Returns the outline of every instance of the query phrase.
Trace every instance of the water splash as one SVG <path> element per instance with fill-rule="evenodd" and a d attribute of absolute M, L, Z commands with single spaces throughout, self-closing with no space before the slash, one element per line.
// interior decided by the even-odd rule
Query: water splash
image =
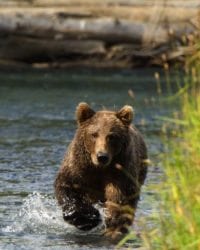
<path fill-rule="evenodd" d="M 43 195 L 37 192 L 34 192 L 26 197 L 20 210 L 19 213 L 12 218 L 13 223 L 2 230 L 5 233 L 45 233 L 51 234 L 76 233 L 80 234 L 80 231 L 76 229 L 76 228 L 69 224 L 64 221 L 62 216 L 62 212 L 60 208 L 57 204 L 55 199 L 51 196 L 47 195 Z M 103 225 L 99 225 L 98 227 L 91 231 L 91 233 L 97 233 Z M 103 213 L 104 213 L 102 209 L 100 209 L 100 214 L 104 217 Z"/>

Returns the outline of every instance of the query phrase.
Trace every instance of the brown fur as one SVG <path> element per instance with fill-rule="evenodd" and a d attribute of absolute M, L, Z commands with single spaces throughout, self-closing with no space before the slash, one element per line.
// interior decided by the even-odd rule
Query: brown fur
<path fill-rule="evenodd" d="M 55 190 L 58 203 L 62 206 L 64 219 L 70 223 L 83 230 L 88 230 L 96 226 L 100 221 L 100 217 L 99 212 L 92 206 L 98 202 L 102 202 L 106 209 L 106 215 L 107 234 L 113 235 L 126 232 L 128 226 L 132 223 L 140 192 L 141 185 L 143 184 L 146 176 L 147 168 L 145 161 L 147 158 L 147 150 L 143 138 L 136 128 L 131 125 L 133 114 L 133 109 L 129 106 L 124 106 L 119 112 L 107 111 L 101 111 L 95 112 L 85 103 L 80 103 L 77 108 L 76 113 L 78 128 L 74 137 L 69 147 L 57 176 L 55 183 Z"/>

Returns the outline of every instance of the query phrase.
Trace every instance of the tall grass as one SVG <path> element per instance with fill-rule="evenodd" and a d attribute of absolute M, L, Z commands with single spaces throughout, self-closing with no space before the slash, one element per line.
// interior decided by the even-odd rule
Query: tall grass
<path fill-rule="evenodd" d="M 200 249 L 200 96 L 195 100 L 190 100 L 189 94 L 184 94 L 183 114 L 185 123 L 185 127 L 183 131 L 179 133 L 179 140 L 168 144 L 169 152 L 163 159 L 163 163 L 165 168 L 166 180 L 162 187 L 163 203 L 159 221 L 160 225 L 158 230 L 156 231 L 152 242 L 155 243 L 158 249 Z M 156 249 L 153 243 L 154 248 L 152 249 Z"/>
<path fill-rule="evenodd" d="M 170 138 L 165 137 L 165 144 L 167 148 L 166 153 L 162 155 L 162 160 L 166 177 L 164 183 L 161 184 L 161 203 L 156 220 L 157 224 L 156 228 L 152 232 L 144 233 L 142 236 L 147 249 L 176 250 L 200 250 L 200 53 L 198 50 L 195 57 L 191 58 L 189 64 L 187 67 L 184 86 L 179 90 L 178 97 L 182 108 L 180 121 L 174 120 L 175 123 L 181 124 L 181 126 L 177 132 L 178 138 L 172 141 Z"/>

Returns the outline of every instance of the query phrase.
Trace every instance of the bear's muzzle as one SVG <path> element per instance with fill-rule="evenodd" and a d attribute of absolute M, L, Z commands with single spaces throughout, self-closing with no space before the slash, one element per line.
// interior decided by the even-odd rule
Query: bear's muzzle
<path fill-rule="evenodd" d="M 107 165 L 109 162 L 109 156 L 107 152 L 103 152 L 101 151 L 97 153 L 97 159 L 99 163 L 99 164 L 103 165 Z"/>

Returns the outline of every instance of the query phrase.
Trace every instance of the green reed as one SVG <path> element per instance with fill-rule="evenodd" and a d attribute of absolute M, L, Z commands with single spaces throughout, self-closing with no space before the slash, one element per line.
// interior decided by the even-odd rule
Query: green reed
<path fill-rule="evenodd" d="M 200 250 L 200 50 L 197 50 L 197 52 L 186 66 L 186 74 L 184 80 L 184 85 L 180 88 L 175 97 L 176 99 L 178 98 L 181 108 L 181 113 L 180 118 L 176 119 L 172 118 L 166 118 L 167 122 L 172 122 L 176 124 L 176 138 L 172 140 L 167 134 L 164 139 L 166 151 L 161 157 L 162 164 L 164 168 L 165 176 L 165 181 L 159 186 L 160 190 L 160 205 L 156 217 L 154 230 L 142 233 L 143 242 L 147 249 L 179 250 Z"/>

